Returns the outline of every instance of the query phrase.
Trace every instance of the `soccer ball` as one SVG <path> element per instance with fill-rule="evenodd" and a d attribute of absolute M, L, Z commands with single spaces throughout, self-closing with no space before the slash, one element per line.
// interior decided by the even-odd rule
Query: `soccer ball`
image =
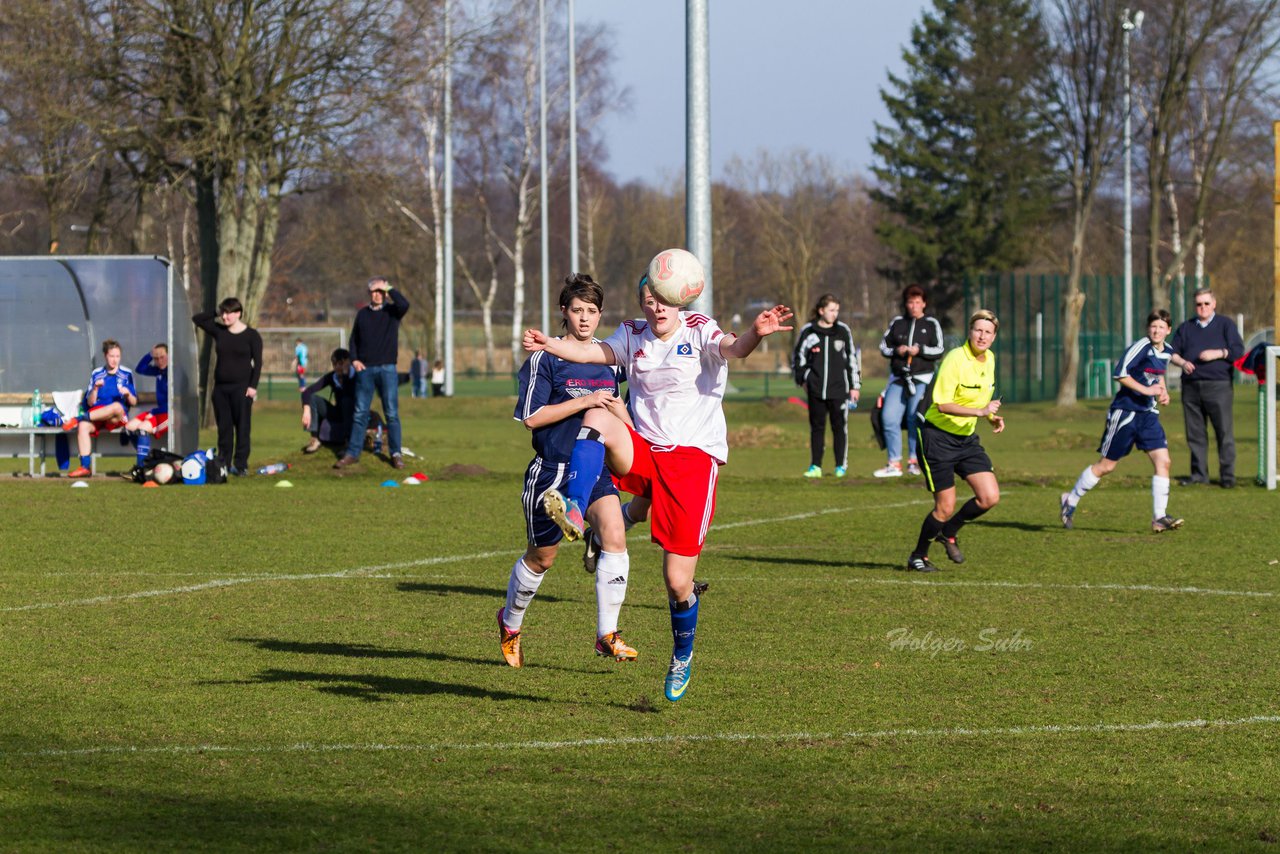
<path fill-rule="evenodd" d="M 154 481 L 160 484 L 167 484 L 173 479 L 175 472 L 173 467 L 170 463 L 160 462 L 154 468 L 152 474 Z"/>
<path fill-rule="evenodd" d="M 674 248 L 662 251 L 653 258 L 648 267 L 648 285 L 655 298 L 666 304 L 677 307 L 684 307 L 695 301 L 702 293 L 705 287 L 705 273 L 702 265 L 693 254 L 683 249 Z"/>

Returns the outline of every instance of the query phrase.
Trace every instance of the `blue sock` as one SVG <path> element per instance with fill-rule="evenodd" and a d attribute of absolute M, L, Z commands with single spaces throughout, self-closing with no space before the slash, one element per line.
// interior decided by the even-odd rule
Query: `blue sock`
<path fill-rule="evenodd" d="M 137 456 L 136 461 L 137 465 L 141 466 L 151 450 L 151 436 L 149 433 L 141 432 L 137 435 L 136 444 L 136 452 Z"/>
<path fill-rule="evenodd" d="M 592 428 L 583 427 L 580 431 L 571 453 L 570 470 L 565 492 L 567 498 L 574 500 L 583 511 L 588 507 L 590 498 L 603 467 L 605 452 L 605 448 L 600 433 Z"/>
<path fill-rule="evenodd" d="M 81 455 L 80 458 L 81 467 L 88 468 L 91 466 L 91 455 Z"/>
<path fill-rule="evenodd" d="M 673 656 L 684 658 L 691 654 L 695 638 L 698 613 L 698 599 L 696 594 L 691 594 L 691 603 L 685 603 L 669 602 L 673 639 Z"/>

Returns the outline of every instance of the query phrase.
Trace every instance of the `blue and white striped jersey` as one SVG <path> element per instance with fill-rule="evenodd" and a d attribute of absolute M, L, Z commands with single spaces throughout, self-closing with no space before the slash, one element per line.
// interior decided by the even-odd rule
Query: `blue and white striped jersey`
<path fill-rule="evenodd" d="M 1145 335 L 1131 344 L 1116 365 L 1114 376 L 1116 380 L 1129 376 L 1144 386 L 1151 387 L 1164 380 L 1172 351 L 1165 346 L 1158 350 Z M 1157 410 L 1155 397 L 1140 394 L 1122 385 L 1115 394 L 1111 408 L 1140 412 Z"/>

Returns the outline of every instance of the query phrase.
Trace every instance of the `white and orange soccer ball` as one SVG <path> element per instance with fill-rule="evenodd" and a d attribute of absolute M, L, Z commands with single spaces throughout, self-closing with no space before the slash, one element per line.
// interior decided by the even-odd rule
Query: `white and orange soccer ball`
<path fill-rule="evenodd" d="M 658 253 L 651 261 L 648 267 L 648 285 L 655 298 L 671 306 L 684 307 L 695 301 L 702 293 L 705 287 L 705 274 L 702 264 L 693 254 L 683 249 L 673 248 Z"/>
<path fill-rule="evenodd" d="M 152 475 L 155 482 L 163 485 L 171 482 L 175 474 L 173 466 L 169 463 L 161 462 L 154 467 Z"/>

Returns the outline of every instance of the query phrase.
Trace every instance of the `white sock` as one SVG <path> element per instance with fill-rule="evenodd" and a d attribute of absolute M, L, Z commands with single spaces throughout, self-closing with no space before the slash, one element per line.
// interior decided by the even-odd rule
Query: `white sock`
<path fill-rule="evenodd" d="M 597 606 L 597 638 L 617 631 L 619 613 L 625 597 L 629 574 L 629 556 L 628 552 L 614 553 L 601 550 L 599 557 L 595 579 Z"/>
<path fill-rule="evenodd" d="M 545 575 L 530 570 L 521 557 L 514 563 L 510 576 L 507 591 L 503 622 L 511 631 L 518 631 L 521 627 L 525 611 L 536 593 Z"/>
<path fill-rule="evenodd" d="M 628 502 L 622 505 L 621 511 L 624 524 L 624 531 L 630 531 L 633 526 L 637 523 L 631 518 L 630 513 L 631 502 Z"/>
<path fill-rule="evenodd" d="M 1072 490 L 1068 495 L 1067 501 L 1072 507 L 1076 506 L 1086 493 L 1100 482 L 1100 478 L 1092 472 L 1092 466 L 1087 466 L 1082 472 Z"/>
<path fill-rule="evenodd" d="M 1153 476 L 1151 482 L 1151 488 L 1153 503 L 1153 519 L 1158 519 L 1167 515 L 1167 508 L 1170 490 L 1170 479 L 1167 477 Z"/>

